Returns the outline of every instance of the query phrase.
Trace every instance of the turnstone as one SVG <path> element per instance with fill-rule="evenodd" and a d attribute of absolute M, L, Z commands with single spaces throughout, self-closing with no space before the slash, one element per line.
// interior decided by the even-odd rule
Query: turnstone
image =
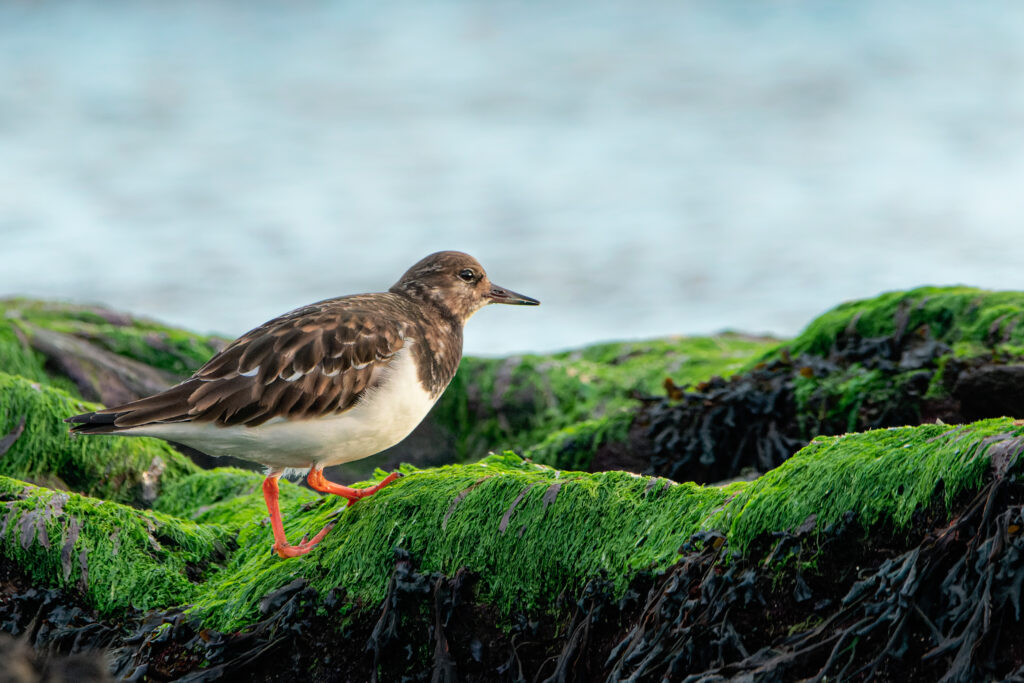
<path fill-rule="evenodd" d="M 345 296 L 314 303 L 277 317 L 238 338 L 183 382 L 163 392 L 133 402 L 67 418 L 73 434 L 113 434 L 156 437 L 188 446 L 213 456 L 229 455 L 260 463 L 270 468 L 262 486 L 275 540 L 273 548 L 282 558 L 303 555 L 323 539 L 333 525 L 294 546 L 287 542 L 278 503 L 278 480 L 286 468 L 309 468 L 307 480 L 312 489 L 345 497 L 350 503 L 373 494 L 400 476 L 394 472 L 372 488 L 356 489 L 332 483 L 323 474 L 324 467 L 368 457 L 401 441 L 426 415 L 452 379 L 461 360 L 464 323 L 483 306 L 493 303 L 537 305 L 539 301 L 492 284 L 478 260 L 459 251 L 433 253 L 412 266 L 388 292 Z"/>

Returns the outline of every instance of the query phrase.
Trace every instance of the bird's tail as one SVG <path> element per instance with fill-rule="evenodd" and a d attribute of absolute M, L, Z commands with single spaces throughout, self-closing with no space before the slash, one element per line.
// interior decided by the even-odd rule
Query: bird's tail
<path fill-rule="evenodd" d="M 195 379 L 190 379 L 158 394 L 94 412 L 85 413 L 66 418 L 65 422 L 72 423 L 71 434 L 102 434 L 121 433 L 136 427 L 152 423 L 175 422 L 188 420 L 187 405 L 183 411 L 183 406 L 200 381 Z"/>
<path fill-rule="evenodd" d="M 104 434 L 115 433 L 121 430 L 115 425 L 115 421 L 120 413 L 90 412 L 73 416 L 65 419 L 65 422 L 73 424 L 70 430 L 72 434 Z"/>

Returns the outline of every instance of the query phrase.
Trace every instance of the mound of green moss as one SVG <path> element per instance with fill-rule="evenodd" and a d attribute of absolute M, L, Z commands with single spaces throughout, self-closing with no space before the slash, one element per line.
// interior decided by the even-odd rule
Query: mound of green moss
<path fill-rule="evenodd" d="M 198 471 L 198 466 L 163 441 L 144 438 L 113 437 L 91 438 L 70 436 L 63 418 L 100 407 L 75 398 L 63 390 L 29 379 L 0 372 L 0 474 L 60 490 L 70 490 L 106 500 L 137 505 L 151 505 L 166 483 Z"/>
<path fill-rule="evenodd" d="M 131 390 L 132 374 L 119 374 L 118 358 L 170 377 L 187 374 L 215 352 L 218 342 L 96 309 L 16 301 L 3 302 L 0 339 L 0 558 L 41 588 L 60 588 L 112 621 L 136 609 L 172 614 L 182 609 L 206 627 L 224 631 L 250 630 L 255 642 L 269 636 L 258 627 L 274 598 L 301 589 L 307 600 L 326 599 L 353 624 L 387 603 L 397 580 L 396 556 L 414 558 L 418 577 L 457 577 L 465 567 L 473 577 L 471 600 L 501 629 L 517 614 L 559 619 L 566 608 L 558 596 L 582 596 L 599 585 L 609 604 L 627 596 L 650 573 L 677 572 L 696 556 L 723 577 L 743 566 L 775 567 L 780 539 L 798 533 L 805 543 L 799 566 L 813 584 L 815 543 L 836 542 L 827 530 L 846 524 L 850 534 L 910 533 L 919 510 L 934 516 L 983 486 L 993 471 L 1016 472 L 1024 445 L 1024 425 L 1009 418 L 879 429 L 835 436 L 816 436 L 822 429 L 859 429 L 873 420 L 917 418 L 928 401 L 956 404 L 962 377 L 980 367 L 1021 358 L 1024 294 L 987 292 L 965 288 L 923 288 L 845 304 L 813 321 L 797 339 L 784 344 L 734 335 L 598 345 L 575 351 L 501 359 L 468 359 L 430 420 L 452 439 L 451 464 L 429 468 L 402 466 L 404 476 L 374 496 L 347 508 L 344 500 L 283 481 L 280 493 L 286 531 L 293 544 L 334 522 L 326 539 L 307 556 L 283 560 L 274 553 L 259 474 L 230 468 L 202 470 L 162 441 L 113 437 L 69 438 L 63 417 L 96 407 L 81 400 L 81 391 L 98 389 L 108 368 Z M 708 449 L 759 448 L 755 426 L 778 444 L 810 443 L 757 479 L 713 486 L 617 471 L 589 472 L 595 453 L 626 443 L 645 430 L 656 432 L 645 457 L 670 459 L 682 448 L 693 448 L 691 469 Z M 669 395 L 659 403 L 648 397 L 665 389 Z M 503 451 L 472 462 L 490 448 Z M 906 412 L 883 413 L 894 404 Z"/>
<path fill-rule="evenodd" d="M 651 474 L 706 482 L 728 479 L 748 470 L 764 472 L 784 461 L 815 436 L 941 421 L 954 424 L 1001 416 L 1024 417 L 1024 401 L 1018 388 L 1024 377 L 1024 292 L 995 292 L 965 287 L 922 287 L 843 304 L 815 319 L 793 340 L 779 344 L 755 356 L 729 377 L 693 384 L 683 378 L 658 400 L 648 401 L 626 415 L 591 418 L 550 433 L 523 451 L 531 457 L 554 466 L 593 469 L 619 466 Z M 602 450 L 612 456 L 593 459 Z"/>
<path fill-rule="evenodd" d="M 799 336 L 758 359 L 760 364 L 791 360 L 794 366 L 794 388 L 804 434 L 832 433 L 900 422 L 913 423 L 936 416 L 948 421 L 1015 414 L 1021 409 L 1016 400 L 983 400 L 983 407 L 969 386 L 971 376 L 991 365 L 1006 366 L 1020 363 L 1024 356 L 1024 292 L 995 292 L 966 287 L 923 287 L 911 290 L 892 292 L 869 299 L 845 303 L 814 319 Z M 834 367 L 815 363 L 814 357 L 833 363 Z"/>
<path fill-rule="evenodd" d="M 40 329 L 71 336 L 87 341 L 99 348 L 131 359 L 178 377 L 184 377 L 195 371 L 225 344 L 225 340 L 216 336 L 201 335 L 164 325 L 148 319 L 132 316 L 96 306 L 86 306 L 21 298 L 0 300 L 0 329 L 18 328 L 25 339 L 31 340 L 33 329 Z M 15 375 L 12 369 L 0 362 L 0 369 Z"/>
<path fill-rule="evenodd" d="M 274 554 L 258 474 L 230 470 L 200 471 L 167 484 L 152 513 L 75 494 L 44 490 L 3 478 L 2 495 L 6 506 L 0 536 L 3 553 L 31 571 L 40 584 L 78 591 L 105 614 L 132 604 L 155 608 L 189 603 L 207 624 L 225 630 L 243 628 L 257 618 L 262 598 L 301 577 L 320 592 L 339 587 L 359 604 L 377 604 L 385 595 L 397 548 L 416 556 L 422 569 L 451 575 L 464 566 L 480 575 L 479 598 L 506 613 L 511 609 L 549 609 L 562 589 L 575 593 L 589 580 L 603 574 L 619 592 L 641 571 L 666 569 L 680 560 L 679 550 L 696 532 L 715 531 L 737 552 L 758 553 L 757 539 L 812 523 L 823 529 L 852 510 L 867 530 L 882 524 L 905 529 L 914 511 L 930 504 L 940 486 L 946 501 L 980 485 L 995 455 L 1000 467 L 1009 467 L 1022 449 L 1024 427 L 1004 418 L 962 426 L 926 425 L 819 439 L 775 470 L 757 480 L 713 487 L 617 472 L 587 473 L 557 470 L 526 461 L 513 454 L 494 455 L 476 463 L 421 470 L 405 467 L 405 476 L 376 495 L 346 509 L 344 500 L 288 485 L 281 487 L 286 530 L 293 542 L 334 520 L 338 524 L 312 554 L 283 561 Z"/>
<path fill-rule="evenodd" d="M 992 291 L 962 286 L 950 287 L 927 286 L 910 290 L 889 292 L 876 297 L 844 303 L 816 318 L 796 338 L 784 345 L 790 355 L 808 354 L 826 357 L 834 348 L 837 339 L 854 334 L 863 338 L 900 337 L 921 332 L 922 328 L 927 328 L 927 336 L 952 347 L 959 357 L 980 355 L 994 350 L 1016 356 L 1024 356 L 1024 328 L 1020 324 L 1024 319 L 1024 291 Z M 768 357 L 778 357 L 782 349 L 768 353 Z"/>
<path fill-rule="evenodd" d="M 979 487 L 990 465 L 991 453 L 1024 438 L 1024 429 L 1009 420 L 993 420 L 962 427 L 934 425 L 887 430 L 819 439 L 774 471 L 754 481 L 711 487 L 616 472 L 565 472 L 527 462 L 511 454 L 491 456 L 478 463 L 416 471 L 340 515 L 338 525 L 313 555 L 280 562 L 268 556 L 270 530 L 252 522 L 239 533 L 240 548 L 221 573 L 211 579 L 198 605 L 218 627 L 236 628 L 253 616 L 260 597 L 300 575 L 321 591 L 341 585 L 353 597 L 374 603 L 383 598 L 397 547 L 418 558 L 421 569 L 451 575 L 462 566 L 482 575 L 482 598 L 507 611 L 511 606 L 545 608 L 563 588 L 575 593 L 590 579 L 603 573 L 619 591 L 641 570 L 663 570 L 679 560 L 679 548 L 699 531 L 717 531 L 735 551 L 750 552 L 755 541 L 778 531 L 794 530 L 811 519 L 823 529 L 852 510 L 867 529 L 884 523 L 905 530 L 914 511 L 928 505 L 940 484 L 947 504 L 965 490 Z M 343 501 L 332 498 L 302 514 L 285 517 L 291 538 L 314 532 L 343 509 Z M 232 514 L 243 505 L 259 516 L 262 499 L 255 494 L 234 500 Z"/>
<path fill-rule="evenodd" d="M 201 525 L 166 515 L 140 510 L 112 502 L 35 486 L 0 475 L 0 554 L 17 565 L 41 586 L 62 588 L 81 595 L 105 614 L 115 616 L 130 608 L 149 609 L 197 600 L 203 591 L 202 583 L 212 563 L 224 556 L 231 539 L 228 529 L 214 525 Z"/>

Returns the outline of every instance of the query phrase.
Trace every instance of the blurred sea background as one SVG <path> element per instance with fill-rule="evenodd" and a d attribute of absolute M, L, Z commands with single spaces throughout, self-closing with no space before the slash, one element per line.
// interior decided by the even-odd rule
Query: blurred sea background
<path fill-rule="evenodd" d="M 436 249 L 462 249 L 480 258 L 495 282 L 543 300 L 540 309 L 486 310 L 467 327 L 466 352 L 479 355 L 559 349 L 603 340 L 736 330 L 792 336 L 815 315 L 845 300 L 923 284 L 961 284 L 1024 290 L 1024 5 L 1009 3 L 791 0 L 483 2 L 310 2 L 41 0 L 0 2 L 0 293 L 100 303 L 200 331 L 234 336 L 293 307 L 339 294 L 387 289 L 410 264 Z"/>

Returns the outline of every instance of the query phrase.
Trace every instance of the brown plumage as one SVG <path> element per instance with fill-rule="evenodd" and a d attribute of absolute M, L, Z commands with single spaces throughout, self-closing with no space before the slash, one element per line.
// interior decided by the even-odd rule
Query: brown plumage
<path fill-rule="evenodd" d="M 328 483 L 321 473 L 323 466 L 365 457 L 398 442 L 419 422 L 453 378 L 461 358 L 464 322 L 489 302 L 535 305 L 539 302 L 491 284 L 480 263 L 462 252 L 437 252 L 416 263 L 388 292 L 347 296 L 317 302 L 278 317 L 241 336 L 182 383 L 156 395 L 122 405 L 68 418 L 73 433 L 146 435 L 176 441 L 213 455 L 235 455 L 268 465 L 272 470 L 264 488 L 279 553 L 292 555 L 305 553 L 323 534 L 300 546 L 287 545 L 276 506 L 276 481 L 285 467 L 311 467 L 309 481 L 314 488 L 355 499 L 369 494 Z"/>
<path fill-rule="evenodd" d="M 274 319 L 240 337 L 187 380 L 163 393 L 97 413 L 114 415 L 113 428 L 134 427 L 153 422 L 210 421 L 218 425 L 259 425 L 273 418 L 306 419 L 349 409 L 372 383 L 375 372 L 403 347 L 408 325 L 397 320 L 408 315 L 411 302 L 395 294 L 349 296 L 319 302 Z"/>

